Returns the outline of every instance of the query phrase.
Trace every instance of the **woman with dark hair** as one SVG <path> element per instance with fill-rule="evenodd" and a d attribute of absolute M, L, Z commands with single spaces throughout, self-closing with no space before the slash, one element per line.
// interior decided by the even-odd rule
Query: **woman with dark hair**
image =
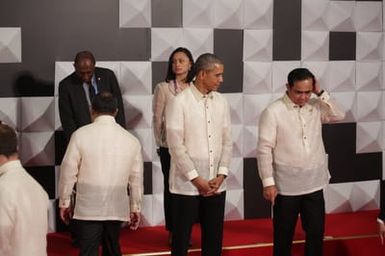
<path fill-rule="evenodd" d="M 153 123 L 155 139 L 157 147 L 157 151 L 160 158 L 161 166 L 164 177 L 164 204 L 165 226 L 169 233 L 169 244 L 171 244 L 172 220 L 172 207 L 171 196 L 169 190 L 169 180 L 170 158 L 166 139 L 165 112 L 166 106 L 169 101 L 179 93 L 189 86 L 194 77 L 194 72 L 193 67 L 194 61 L 191 52 L 185 48 L 179 47 L 172 52 L 169 58 L 168 65 L 168 69 L 165 81 L 156 85 L 153 98 Z"/>

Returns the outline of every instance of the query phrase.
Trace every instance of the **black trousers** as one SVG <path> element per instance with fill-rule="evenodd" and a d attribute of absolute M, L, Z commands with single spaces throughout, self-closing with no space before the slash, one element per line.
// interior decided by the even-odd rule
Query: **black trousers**
<path fill-rule="evenodd" d="M 162 172 L 164 177 L 164 206 L 165 224 L 166 230 L 171 231 L 172 231 L 172 199 L 171 194 L 169 191 L 169 179 L 170 165 L 171 157 L 169 153 L 168 148 L 162 147 L 160 147 L 160 151 L 159 153 L 161 165 Z"/>
<path fill-rule="evenodd" d="M 222 192 L 221 194 L 208 197 L 196 196 L 191 196 L 172 194 L 173 202 L 173 220 L 172 245 L 172 249 L 171 251 L 173 256 L 186 256 L 187 254 L 192 227 L 198 216 L 200 221 L 201 231 L 202 256 L 220 256 L 222 249 L 223 227 L 226 192 Z"/>
<path fill-rule="evenodd" d="M 274 242 L 274 256 L 290 256 L 291 254 L 292 241 L 299 213 L 300 215 L 303 229 L 306 235 L 305 250 L 305 256 L 321 256 L 323 252 L 323 242 L 325 219 L 325 205 L 323 191 L 320 190 L 315 192 L 303 195 L 295 196 L 288 196 L 278 195 L 275 200 L 275 204 L 273 210 Z"/>
<path fill-rule="evenodd" d="M 99 244 L 102 243 L 102 256 L 121 256 L 121 252 L 119 242 L 119 238 L 121 227 L 122 221 L 94 221 L 80 220 L 74 219 L 76 227 L 77 234 L 77 238 L 79 243 L 80 249 L 80 256 L 95 256 L 99 255 Z"/>

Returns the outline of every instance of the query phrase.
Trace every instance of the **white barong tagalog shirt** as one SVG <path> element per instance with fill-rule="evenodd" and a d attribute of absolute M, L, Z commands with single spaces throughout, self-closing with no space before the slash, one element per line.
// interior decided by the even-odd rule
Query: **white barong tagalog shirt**
<path fill-rule="evenodd" d="M 318 98 L 311 98 L 305 105 L 301 107 L 293 103 L 287 94 L 274 102 L 263 111 L 259 121 L 259 133 L 257 149 L 258 170 L 264 187 L 274 185 L 276 185 L 279 193 L 283 195 L 298 195 L 310 193 L 323 188 L 328 182 L 330 177 L 322 136 L 322 123 L 334 122 L 343 119 L 345 115 L 330 97 L 327 92 L 323 92 Z"/>
<path fill-rule="evenodd" d="M 219 174 L 228 175 L 232 151 L 231 128 L 230 112 L 227 100 L 219 92 L 214 92 L 204 95 L 193 85 L 180 93 L 167 104 L 166 113 L 167 142 L 170 150 L 171 158 L 170 177 L 169 181 L 171 193 L 186 195 L 199 195 L 198 190 L 190 181 L 199 176 L 207 180 L 214 178 Z M 219 190 L 220 193 L 226 189 L 226 182 L 223 182 Z"/>
<path fill-rule="evenodd" d="M 70 206 L 70 199 L 73 188 L 76 182 L 76 200 L 73 218 L 81 220 L 114 220 L 127 221 L 129 218 L 129 212 L 140 212 L 143 192 L 143 164 L 140 143 L 136 138 L 116 123 L 114 117 L 107 115 L 103 115 L 97 117 L 93 123 L 80 128 L 74 132 L 71 138 L 60 168 L 59 191 L 59 207 L 66 208 Z M 129 188 L 130 198 L 128 195 Z"/>
<path fill-rule="evenodd" d="M 47 245 L 46 237 L 48 230 L 48 219 L 49 199 L 48 195 L 38 182 L 28 174 L 22 166 L 20 160 L 14 160 L 6 163 L 0 166 L 0 256 L 43 256 L 47 255 L 46 249 Z"/>
<path fill-rule="evenodd" d="M 166 106 L 168 102 L 178 94 L 185 89 L 182 85 L 173 80 L 169 82 L 162 82 L 156 85 L 154 92 L 153 101 L 153 123 L 155 140 L 157 147 L 167 147 L 166 133 L 165 116 Z"/>

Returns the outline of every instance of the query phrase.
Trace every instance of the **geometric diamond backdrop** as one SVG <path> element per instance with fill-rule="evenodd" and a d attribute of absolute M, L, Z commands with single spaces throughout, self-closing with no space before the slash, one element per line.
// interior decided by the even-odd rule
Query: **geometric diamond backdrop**
<path fill-rule="evenodd" d="M 0 119 L 17 129 L 20 139 L 20 156 L 26 168 L 46 189 L 51 199 L 50 218 L 50 232 L 64 228 L 57 218 L 57 182 L 61 159 L 64 153 L 63 134 L 58 116 L 58 82 L 73 71 L 73 58 L 77 51 L 89 49 L 96 55 L 97 65 L 112 69 L 118 78 L 122 91 L 128 128 L 143 144 L 145 194 L 143 204 L 143 226 L 163 225 L 163 183 L 152 131 L 152 96 L 154 85 L 165 78 L 168 56 L 178 45 L 189 48 L 195 58 L 205 52 L 213 52 L 223 59 L 225 66 L 225 81 L 220 89 L 227 98 L 231 106 L 232 134 L 234 145 L 225 211 L 226 220 L 267 217 L 271 214 L 270 206 L 262 197 L 255 159 L 257 126 L 260 113 L 270 102 L 283 94 L 288 71 L 299 66 L 311 68 L 324 89 L 334 96 L 346 111 L 346 119 L 339 123 L 323 126 L 323 133 L 332 176 L 331 183 L 325 191 L 326 212 L 344 212 L 379 208 L 381 190 L 384 195 L 384 173 L 383 155 L 385 151 L 384 32 L 383 1 L 279 0 L 158 0 L 80 1 L 39 1 L 3 2 L 0 9 Z"/>

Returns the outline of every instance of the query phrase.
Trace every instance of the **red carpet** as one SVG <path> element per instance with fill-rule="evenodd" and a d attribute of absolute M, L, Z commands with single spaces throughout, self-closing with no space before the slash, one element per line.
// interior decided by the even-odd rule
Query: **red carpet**
<path fill-rule="evenodd" d="M 355 213 L 333 214 L 327 215 L 326 220 L 325 245 L 325 251 L 324 255 L 336 255 L 341 256 L 345 255 L 360 256 L 368 255 L 373 256 L 385 256 L 385 246 L 381 245 L 377 233 L 377 229 L 376 218 L 379 211 L 364 211 Z M 270 219 L 252 219 L 254 220 L 234 221 L 225 222 L 224 233 L 223 256 L 243 256 L 272 255 L 272 224 Z M 124 228 L 121 234 L 121 247 L 124 255 L 169 255 L 169 248 L 167 245 L 167 234 L 163 226 L 159 227 L 147 227 L 134 231 Z M 78 251 L 71 247 L 70 239 L 67 233 L 53 233 L 48 235 L 48 256 L 58 256 L 65 255 L 67 256 L 78 255 Z M 293 248 L 293 255 L 303 255 L 303 242 L 304 236 L 299 223 L 295 235 L 295 242 Z M 195 225 L 193 231 L 192 238 L 193 246 L 189 255 L 200 255 L 200 244 L 199 225 Z"/>

